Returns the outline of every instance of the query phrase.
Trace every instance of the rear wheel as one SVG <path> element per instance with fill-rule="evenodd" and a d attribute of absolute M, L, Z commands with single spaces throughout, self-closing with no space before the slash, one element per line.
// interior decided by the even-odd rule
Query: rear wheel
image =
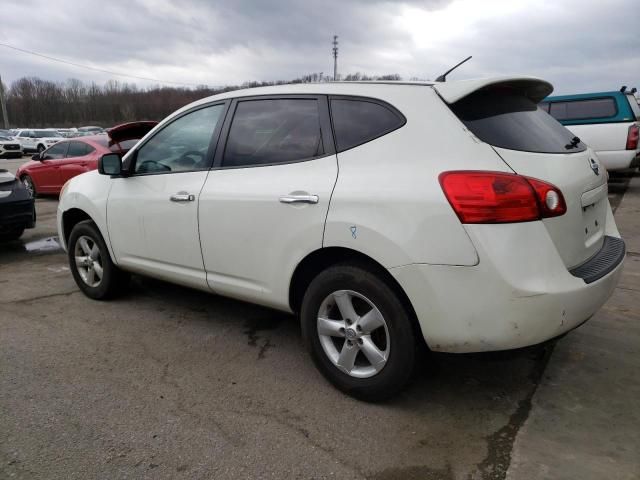
<path fill-rule="evenodd" d="M 21 177 L 21 181 L 25 188 L 30 194 L 31 196 L 35 198 L 37 192 L 36 191 L 35 186 L 32 179 L 29 175 L 24 175 Z"/>
<path fill-rule="evenodd" d="M 330 268 L 321 273 L 312 281 L 303 298 L 301 313 L 303 336 L 314 361 L 324 376 L 340 390 L 363 400 L 376 401 L 390 397 L 402 389 L 411 378 L 416 356 L 416 343 L 411 316 L 392 288 L 381 277 L 366 269 L 355 265 L 339 265 Z"/>
<path fill-rule="evenodd" d="M 38 153 L 42 153 L 45 149 L 44 145 L 38 145 L 37 150 Z"/>
<path fill-rule="evenodd" d="M 96 225 L 90 220 L 86 220 L 75 225 L 69 238 L 68 247 L 69 264 L 75 281 L 78 286 L 88 297 L 99 300 L 111 298 L 118 293 L 128 282 L 129 274 L 119 269 L 112 261 L 106 245 Z"/>

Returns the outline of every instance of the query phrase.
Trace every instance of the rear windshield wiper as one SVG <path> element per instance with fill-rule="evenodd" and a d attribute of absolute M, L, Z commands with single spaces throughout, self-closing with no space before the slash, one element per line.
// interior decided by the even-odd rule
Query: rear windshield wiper
<path fill-rule="evenodd" d="M 581 141 L 579 137 L 575 136 L 574 136 L 571 141 L 571 142 L 565 145 L 565 149 L 569 150 L 577 147 L 580 142 Z"/>

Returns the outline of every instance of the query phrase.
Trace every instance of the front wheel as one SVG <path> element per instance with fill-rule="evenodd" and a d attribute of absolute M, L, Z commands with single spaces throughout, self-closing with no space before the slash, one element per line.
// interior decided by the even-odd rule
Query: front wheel
<path fill-rule="evenodd" d="M 363 400 L 376 401 L 390 397 L 402 389 L 411 378 L 415 362 L 417 344 L 411 316 L 396 293 L 381 276 L 357 265 L 337 265 L 322 272 L 312 281 L 303 298 L 301 316 L 303 336 L 314 361 L 323 375 L 340 390 Z"/>
<path fill-rule="evenodd" d="M 69 238 L 68 247 L 69 264 L 75 281 L 84 294 L 91 298 L 98 300 L 108 299 L 118 293 L 128 282 L 129 275 L 119 269 L 112 261 L 106 245 L 96 225 L 88 219 L 75 225 Z"/>
<path fill-rule="evenodd" d="M 38 145 L 37 150 L 38 153 L 42 153 L 45 149 L 44 145 Z"/>

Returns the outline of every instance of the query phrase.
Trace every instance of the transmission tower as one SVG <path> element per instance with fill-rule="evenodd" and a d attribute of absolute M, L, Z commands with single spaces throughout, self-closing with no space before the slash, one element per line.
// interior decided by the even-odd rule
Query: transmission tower
<path fill-rule="evenodd" d="M 338 47 L 338 36 L 334 34 L 332 45 L 333 43 L 332 53 L 333 51 L 334 65 L 334 69 L 333 80 L 336 81 L 338 77 L 337 76 L 337 69 Z"/>

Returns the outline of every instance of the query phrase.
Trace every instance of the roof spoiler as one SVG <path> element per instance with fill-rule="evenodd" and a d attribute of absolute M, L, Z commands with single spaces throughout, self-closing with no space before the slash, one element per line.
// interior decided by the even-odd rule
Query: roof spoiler
<path fill-rule="evenodd" d="M 525 96 L 535 103 L 539 102 L 552 93 L 554 87 L 548 82 L 536 77 L 521 76 L 519 77 L 499 77 L 465 80 L 448 83 L 437 83 L 432 86 L 446 103 L 451 104 L 479 90 L 490 88 L 498 88 L 502 87 L 511 89 Z"/>

